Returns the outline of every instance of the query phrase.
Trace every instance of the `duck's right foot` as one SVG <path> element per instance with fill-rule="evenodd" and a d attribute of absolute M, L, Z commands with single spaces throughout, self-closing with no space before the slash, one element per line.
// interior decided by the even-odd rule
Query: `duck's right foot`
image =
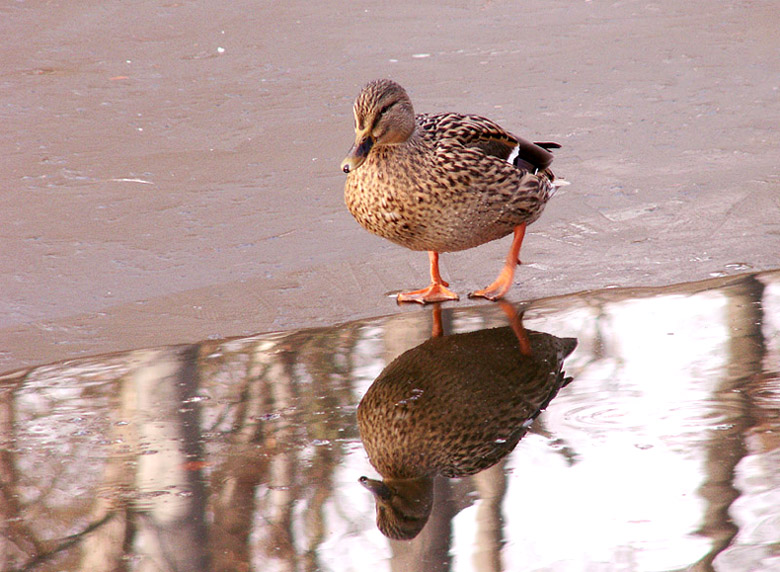
<path fill-rule="evenodd" d="M 446 283 L 441 283 L 433 282 L 426 288 L 409 292 L 404 292 L 397 295 L 397 303 L 410 302 L 414 302 L 422 304 L 458 300 L 460 296 L 448 289 Z"/>

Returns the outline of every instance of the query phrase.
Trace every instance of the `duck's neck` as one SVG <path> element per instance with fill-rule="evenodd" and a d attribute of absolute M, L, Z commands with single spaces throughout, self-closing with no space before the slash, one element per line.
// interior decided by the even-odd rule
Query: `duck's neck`
<path fill-rule="evenodd" d="M 398 157 L 407 154 L 414 154 L 424 147 L 424 140 L 415 132 L 403 142 L 388 144 L 384 144 L 380 146 L 375 146 L 376 156 L 382 160 L 386 160 L 392 157 Z"/>

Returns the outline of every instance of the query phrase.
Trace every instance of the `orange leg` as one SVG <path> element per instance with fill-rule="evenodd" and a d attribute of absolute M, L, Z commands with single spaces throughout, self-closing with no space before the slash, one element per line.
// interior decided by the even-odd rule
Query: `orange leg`
<path fill-rule="evenodd" d="M 515 269 L 519 259 L 519 254 L 526 228 L 526 224 L 524 223 L 515 227 L 514 234 L 514 238 L 504 266 L 495 281 L 487 287 L 469 294 L 469 297 L 483 297 L 489 300 L 494 301 L 500 299 L 508 292 L 512 285 Z"/>
<path fill-rule="evenodd" d="M 458 295 L 446 288 L 449 284 L 441 278 L 438 265 L 439 252 L 429 251 L 431 283 L 427 288 L 409 292 L 399 293 L 397 296 L 397 302 L 415 302 L 423 304 L 435 302 L 440 302 L 459 299 Z"/>

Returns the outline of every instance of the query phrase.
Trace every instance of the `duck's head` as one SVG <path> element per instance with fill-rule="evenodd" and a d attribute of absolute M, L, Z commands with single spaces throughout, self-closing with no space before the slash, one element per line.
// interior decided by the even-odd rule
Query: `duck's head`
<path fill-rule="evenodd" d="M 415 118 L 412 103 L 406 92 L 399 84 L 387 79 L 381 79 L 370 82 L 362 89 L 353 106 L 355 121 L 355 142 L 348 155 L 341 164 L 341 169 L 346 173 L 353 171 L 363 163 L 374 146 L 404 143 L 413 134 L 415 127 Z"/>
<path fill-rule="evenodd" d="M 375 498 L 377 526 L 384 535 L 394 540 L 411 540 L 422 530 L 429 518 L 433 503 L 433 479 L 426 477 L 407 479 L 387 479 L 383 481 L 371 479 L 363 476 L 358 481 L 371 492 Z"/>

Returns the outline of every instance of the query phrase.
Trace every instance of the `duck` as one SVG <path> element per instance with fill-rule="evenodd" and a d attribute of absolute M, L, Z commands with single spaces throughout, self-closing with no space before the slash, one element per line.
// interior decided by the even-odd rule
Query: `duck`
<path fill-rule="evenodd" d="M 456 113 L 415 114 L 411 99 L 403 87 L 391 79 L 377 79 L 362 88 L 353 105 L 355 136 L 354 144 L 341 164 L 341 170 L 347 174 L 344 195 L 347 208 L 360 225 L 370 232 L 411 250 L 428 252 L 431 282 L 427 287 L 397 294 L 397 302 L 433 303 L 460 299 L 442 277 L 439 268 L 439 253 L 466 250 L 513 234 L 513 240 L 503 267 L 495 281 L 483 289 L 472 292 L 468 296 L 496 300 L 504 297 L 511 288 L 527 226 L 537 220 L 556 189 L 569 183 L 557 178 L 549 168 L 553 160 L 552 149 L 561 148 L 556 142 L 533 142 L 510 133 L 493 121 L 482 116 Z"/>
<path fill-rule="evenodd" d="M 434 503 L 434 477 L 458 478 L 472 475 L 497 463 L 512 451 L 536 419 L 563 387 L 573 380 L 563 372 L 563 363 L 576 347 L 578 340 L 525 329 L 519 317 L 508 326 L 443 336 L 441 327 L 426 342 L 405 352 L 386 366 L 361 399 L 357 411 L 359 434 L 369 461 L 382 478 L 359 477 L 359 483 L 371 492 L 375 500 L 377 526 L 384 535 L 395 540 L 411 540 L 421 532 L 428 520 Z"/>

